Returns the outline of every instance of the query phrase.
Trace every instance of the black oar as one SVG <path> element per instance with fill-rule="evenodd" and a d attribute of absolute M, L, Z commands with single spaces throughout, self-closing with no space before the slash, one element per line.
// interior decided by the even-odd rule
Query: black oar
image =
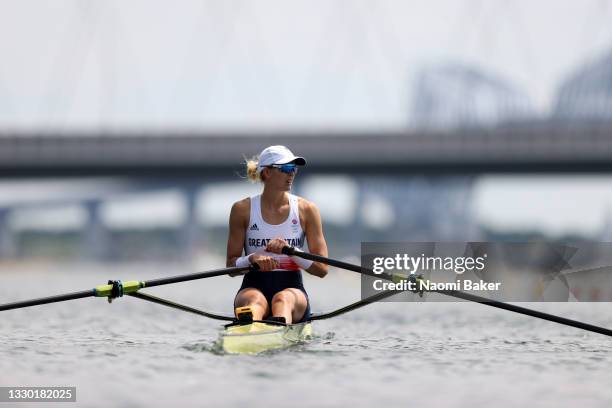
<path fill-rule="evenodd" d="M 318 320 L 322 320 L 332 318 L 357 309 L 370 304 L 377 302 L 381 300 L 398 294 L 398 291 L 383 291 L 359 301 L 353 303 L 338 309 L 329 312 L 317 314 L 313 314 L 310 319 L 311 321 Z"/>
<path fill-rule="evenodd" d="M 146 281 L 109 281 L 109 284 L 96 286 L 95 288 L 89 290 L 17 302 L 0 305 L 0 311 L 22 308 L 39 305 L 89 297 L 106 297 L 110 300 L 125 294 L 132 294 L 145 287 L 151 287 L 207 278 L 233 274 L 237 275 L 246 273 L 250 271 L 259 269 L 257 265 L 241 267 L 233 267 L 182 275 L 171 277 L 154 279 Z"/>
<path fill-rule="evenodd" d="M 144 300 L 176 309 L 188 312 L 209 318 L 217 320 L 229 321 L 233 321 L 236 319 L 232 316 L 228 316 L 215 313 L 208 312 L 185 305 L 181 304 L 141 292 L 135 292 L 128 295 Z"/>
<path fill-rule="evenodd" d="M 546 320 L 573 327 L 609 336 L 612 336 L 612 330 L 605 328 L 574 320 L 502 302 L 467 293 L 454 290 L 431 290 L 434 292 L 457 298 L 479 303 L 490 306 Z M 292 247 L 284 247 L 282 251 L 285 255 L 290 255 L 338 267 L 347 270 L 392 281 L 397 281 L 399 275 L 395 276 L 388 274 L 376 274 L 370 269 L 360 266 L 304 252 Z"/>

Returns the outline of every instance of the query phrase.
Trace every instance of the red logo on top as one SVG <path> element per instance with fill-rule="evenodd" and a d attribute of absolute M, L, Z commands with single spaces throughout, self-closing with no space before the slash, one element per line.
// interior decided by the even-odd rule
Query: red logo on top
<path fill-rule="evenodd" d="M 292 259 L 284 257 L 285 258 L 278 258 L 277 260 L 279 264 L 279 268 L 281 269 L 288 270 L 300 270 L 300 268 Z"/>

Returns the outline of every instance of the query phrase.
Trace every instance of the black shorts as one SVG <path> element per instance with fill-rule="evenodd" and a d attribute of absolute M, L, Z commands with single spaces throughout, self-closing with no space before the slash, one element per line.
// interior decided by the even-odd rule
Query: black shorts
<path fill-rule="evenodd" d="M 307 303 L 306 309 L 302 318 L 298 321 L 293 323 L 300 323 L 310 320 L 310 307 L 309 298 L 303 284 L 301 271 L 268 271 L 266 272 L 255 271 L 245 274 L 239 292 L 246 288 L 254 288 L 260 290 L 266 299 L 271 308 L 272 299 L 275 294 L 287 288 L 295 288 L 301 290 L 306 297 Z"/>

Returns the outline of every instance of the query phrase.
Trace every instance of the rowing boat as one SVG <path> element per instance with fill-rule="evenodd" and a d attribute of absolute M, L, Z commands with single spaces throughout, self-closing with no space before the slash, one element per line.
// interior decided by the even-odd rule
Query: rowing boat
<path fill-rule="evenodd" d="M 241 320 L 235 317 L 209 312 L 161 298 L 139 291 L 145 288 L 227 275 L 238 275 L 258 270 L 257 264 L 243 267 L 233 267 L 145 281 L 125 281 L 113 280 L 104 285 L 100 285 L 88 290 L 5 304 L 0 304 L 0 312 L 10 310 L 90 297 L 106 297 L 109 302 L 125 295 L 212 319 L 229 322 L 221 333 L 219 340 L 222 350 L 227 353 L 253 353 L 284 348 L 311 338 L 312 334 L 312 321 L 332 318 L 400 293 L 395 290 L 385 290 L 353 303 L 330 312 L 311 315 L 308 322 L 293 324 L 287 324 L 275 321 L 265 321 Z M 457 290 L 430 290 L 436 293 L 493 307 L 612 337 L 612 330 L 602 327 L 490 299 Z M 304 252 L 292 247 L 284 247 L 283 253 L 290 256 L 295 256 L 362 274 L 394 282 L 406 278 L 405 276 L 383 273 L 377 274 L 372 270 L 356 265 Z M 423 279 L 421 276 L 413 279 Z"/>
<path fill-rule="evenodd" d="M 261 321 L 248 324 L 232 323 L 226 326 L 220 336 L 219 341 L 220 346 L 223 352 L 231 354 L 254 354 L 266 351 L 281 349 L 304 342 L 312 337 L 312 326 L 311 322 L 306 322 L 286 325 L 288 324 Z"/>

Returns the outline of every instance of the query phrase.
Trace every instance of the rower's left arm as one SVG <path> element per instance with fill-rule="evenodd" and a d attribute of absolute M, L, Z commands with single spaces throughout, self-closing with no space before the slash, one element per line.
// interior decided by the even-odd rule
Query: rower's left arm
<path fill-rule="evenodd" d="M 304 229 L 310 253 L 326 257 L 328 256 L 328 248 L 324 237 L 320 212 L 315 204 L 305 200 L 303 201 Z M 322 278 L 326 276 L 328 272 L 328 265 L 314 261 L 313 264 L 305 271 L 311 274 Z"/>

